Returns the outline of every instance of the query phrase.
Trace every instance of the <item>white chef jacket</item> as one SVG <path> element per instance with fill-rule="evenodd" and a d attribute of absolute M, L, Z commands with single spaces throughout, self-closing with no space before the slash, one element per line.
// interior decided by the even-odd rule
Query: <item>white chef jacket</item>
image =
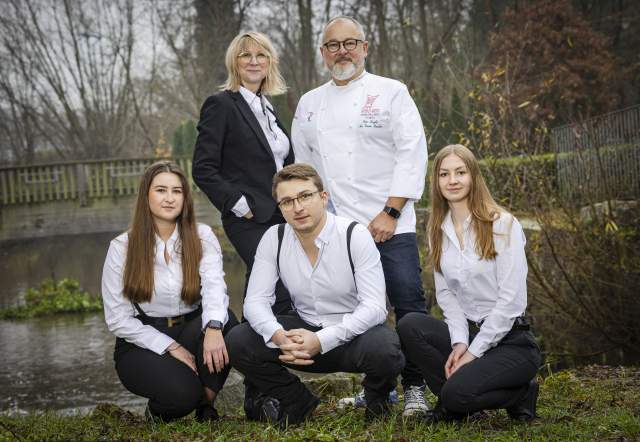
<path fill-rule="evenodd" d="M 494 240 L 497 256 L 494 260 L 481 260 L 475 249 L 475 235 L 470 224 L 471 215 L 463 223 L 463 250 L 460 246 L 451 216 L 449 211 L 442 226 L 443 238 L 441 264 L 442 273 L 434 272 L 437 303 L 442 309 L 450 333 L 452 346 L 457 343 L 463 343 L 469 346 L 467 351 L 480 358 L 485 352 L 496 345 L 512 328 L 515 318 L 524 314 L 527 302 L 527 290 L 526 279 L 528 270 L 524 247 L 527 239 L 519 222 L 511 214 L 503 213 L 493 222 Z M 482 324 L 478 333 L 470 345 L 467 319 Z"/>
<path fill-rule="evenodd" d="M 251 109 L 260 125 L 272 151 L 276 165 L 276 171 L 282 169 L 285 161 L 290 149 L 290 143 L 288 137 L 277 124 L 272 104 L 262 95 L 262 100 L 264 100 L 266 113 L 262 111 L 261 97 L 242 86 L 238 90 Z M 242 217 L 248 213 L 250 209 L 246 198 L 243 194 L 231 210 L 238 217 Z"/>
<path fill-rule="evenodd" d="M 379 253 L 368 230 L 358 223 L 353 230 L 351 240 L 351 255 L 354 262 L 356 287 L 347 252 L 346 232 L 351 220 L 327 213 L 326 222 L 314 243 L 319 249 L 318 257 L 313 268 L 292 227 L 286 225 L 280 253 L 280 277 L 289 291 L 293 305 L 299 315 L 305 322 L 323 328 L 316 333 L 321 345 L 321 352 L 325 353 L 384 322 L 387 315 L 385 295 L 385 283 Z M 258 246 L 249 282 L 243 310 L 244 316 L 256 332 L 261 335 L 268 346 L 276 348 L 270 340 L 276 331 L 284 328 L 277 320 L 271 309 L 275 301 L 275 288 L 278 277 L 276 261 L 278 244 L 277 231 L 278 225 L 273 225 L 263 236 Z"/>
<path fill-rule="evenodd" d="M 150 350 L 161 355 L 174 339 L 149 325 L 145 325 L 134 316 L 138 314 L 132 303 L 123 296 L 123 280 L 129 234 L 125 232 L 111 241 L 104 265 L 102 279 L 102 293 L 106 323 L 110 331 L 119 337 L 142 348 Z M 178 230 L 177 226 L 166 244 L 157 234 L 154 261 L 154 289 L 150 303 L 139 303 L 142 310 L 150 317 L 172 317 L 189 313 L 197 309 L 198 305 L 187 305 L 181 300 L 182 280 L 182 268 Z M 202 324 L 203 328 L 210 320 L 216 320 L 226 324 L 228 317 L 228 307 L 229 301 L 226 291 L 222 261 L 222 254 L 218 240 L 209 226 L 198 223 L 198 234 L 202 242 L 203 254 L 199 268 L 201 283 L 202 307 Z M 164 257 L 165 245 L 171 259 L 167 265 Z"/>
<path fill-rule="evenodd" d="M 307 93 L 300 99 L 292 125 L 292 140 L 297 162 L 312 164 L 317 169 L 330 195 L 336 214 L 355 220 L 366 226 L 382 211 L 388 197 L 404 197 L 409 199 L 402 211 L 395 233 L 415 232 L 416 221 L 413 201 L 420 199 L 424 188 L 427 163 L 427 143 L 419 112 L 405 85 L 395 80 L 374 75 L 366 72 L 343 87 L 331 81 Z"/>

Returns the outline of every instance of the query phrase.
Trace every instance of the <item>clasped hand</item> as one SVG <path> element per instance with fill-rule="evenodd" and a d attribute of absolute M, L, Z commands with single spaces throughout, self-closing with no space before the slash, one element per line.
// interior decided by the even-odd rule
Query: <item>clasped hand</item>
<path fill-rule="evenodd" d="M 454 345 L 453 349 L 448 358 L 445 364 L 445 376 L 447 379 L 455 373 L 459 368 L 472 361 L 477 358 L 473 354 L 468 351 L 467 352 L 468 346 L 462 343 L 458 343 Z"/>
<path fill-rule="evenodd" d="M 321 345 L 319 339 L 315 333 L 305 329 L 292 329 L 287 331 L 280 329 L 274 333 L 272 340 L 279 348 L 282 353 L 278 358 L 284 363 L 296 365 L 310 365 L 314 363 L 312 358 L 321 351 Z"/>

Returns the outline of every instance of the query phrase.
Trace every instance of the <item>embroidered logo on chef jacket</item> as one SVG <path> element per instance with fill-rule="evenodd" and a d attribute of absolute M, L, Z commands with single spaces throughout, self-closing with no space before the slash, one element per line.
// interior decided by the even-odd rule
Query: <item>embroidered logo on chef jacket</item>
<path fill-rule="evenodd" d="M 380 95 L 367 95 L 366 101 L 364 105 L 361 110 L 360 116 L 362 120 L 359 126 L 361 128 L 382 128 L 384 125 L 380 118 L 381 114 L 381 109 L 373 106 Z"/>

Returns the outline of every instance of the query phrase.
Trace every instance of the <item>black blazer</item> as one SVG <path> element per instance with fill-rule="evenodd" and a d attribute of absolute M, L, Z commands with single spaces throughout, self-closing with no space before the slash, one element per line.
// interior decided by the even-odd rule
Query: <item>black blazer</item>
<path fill-rule="evenodd" d="M 221 213 L 222 218 L 230 220 L 236 216 L 231 210 L 241 196 L 245 196 L 254 216 L 253 220 L 260 223 L 268 222 L 276 211 L 277 205 L 271 194 L 273 176 L 276 172 L 276 166 L 273 154 L 261 127 L 246 101 L 239 92 L 222 91 L 206 99 L 202 107 L 193 159 L 192 174 L 194 181 Z M 292 146 L 284 163 L 287 166 L 295 161 Z M 289 136 L 280 121 L 276 116 L 277 123 L 284 133 Z"/>

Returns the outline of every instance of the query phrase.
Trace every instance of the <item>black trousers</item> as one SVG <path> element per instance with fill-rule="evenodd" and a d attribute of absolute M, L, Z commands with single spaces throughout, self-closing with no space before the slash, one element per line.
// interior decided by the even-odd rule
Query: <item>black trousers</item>
<path fill-rule="evenodd" d="M 409 313 L 400 321 L 397 328 L 402 344 L 405 356 L 419 366 L 429 388 L 439 399 L 442 406 L 455 413 L 467 414 L 486 409 L 508 408 L 518 403 L 526 393 L 530 380 L 534 378 L 541 361 L 540 351 L 530 331 L 512 329 L 496 346 L 489 350 L 481 357 L 463 366 L 448 379 L 445 378 L 444 365 L 452 350 L 449 331 L 445 322 L 423 314 Z M 473 339 L 478 331 L 476 327 L 470 327 L 469 342 Z"/>
<path fill-rule="evenodd" d="M 345 344 L 337 347 L 326 353 L 317 355 L 313 358 L 314 364 L 306 366 L 284 364 L 279 360 L 280 350 L 267 347 L 263 338 L 254 331 L 248 323 L 243 323 L 233 329 L 227 337 L 229 344 L 228 348 L 232 364 L 237 370 L 244 374 L 247 380 L 265 394 L 276 398 L 286 407 L 293 405 L 301 398 L 308 397 L 307 390 L 298 377 L 287 370 L 286 366 L 297 370 L 316 373 L 349 372 L 366 374 L 362 383 L 368 401 L 385 398 L 395 386 L 397 376 L 404 366 L 405 360 L 401 350 L 399 339 L 396 333 L 383 325 L 376 326 Z M 285 329 L 304 328 L 315 332 L 320 329 L 305 322 L 295 313 L 288 315 L 281 315 L 276 318 Z"/>
<path fill-rule="evenodd" d="M 203 385 L 217 392 L 221 390 L 229 373 L 230 364 L 220 373 L 210 373 L 203 360 L 203 345 L 202 320 L 200 315 L 187 322 L 173 327 L 155 326 L 156 329 L 170 336 L 195 356 L 198 372 L 198 376 L 185 364 L 167 353 L 160 355 L 132 344 L 121 338 L 117 338 L 114 353 L 117 374 L 125 388 L 135 394 L 149 399 L 149 407 L 152 413 L 166 421 L 187 415 L 197 407 L 203 398 Z M 228 310 L 229 318 L 223 330 L 226 344 L 228 333 L 238 322 L 233 312 Z"/>
<path fill-rule="evenodd" d="M 259 223 L 245 218 L 233 217 L 228 217 L 223 220 L 223 227 L 228 238 L 246 265 L 245 292 L 242 297 L 246 296 L 246 291 L 254 260 L 256 251 L 259 243 L 266 230 L 273 225 L 286 222 L 280 213 L 276 212 L 272 218 L 266 223 Z M 291 310 L 291 301 L 289 292 L 280 279 L 278 280 L 275 291 L 276 297 L 275 303 L 272 307 L 273 314 L 285 314 Z"/>

